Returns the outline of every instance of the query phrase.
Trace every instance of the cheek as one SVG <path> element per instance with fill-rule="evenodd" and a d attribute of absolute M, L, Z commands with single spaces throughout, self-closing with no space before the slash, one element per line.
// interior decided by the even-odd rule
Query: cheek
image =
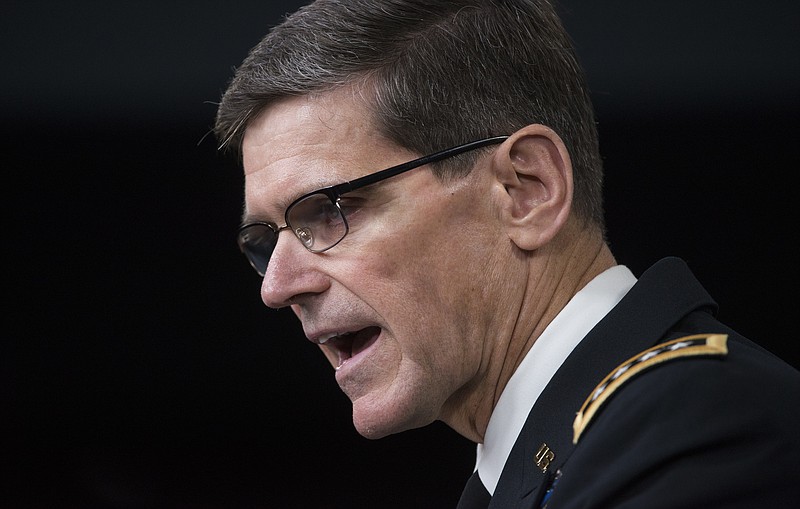
<path fill-rule="evenodd" d="M 405 362 L 413 363 L 433 377 L 449 377 L 456 371 L 463 371 L 470 362 L 470 352 L 479 351 L 469 345 L 482 341 L 488 326 L 478 307 L 483 300 L 479 297 L 482 286 L 480 273 L 483 262 L 473 249 L 451 249 L 444 243 L 431 240 L 424 242 L 418 236 L 411 244 L 407 240 L 399 241 L 401 235 L 390 235 L 380 245 L 380 254 L 363 259 L 356 274 L 360 274 L 359 283 L 365 291 L 360 296 L 382 319 Z"/>
<path fill-rule="evenodd" d="M 358 245 L 345 245 L 349 260 L 347 270 L 352 284 L 362 291 L 354 291 L 385 318 L 390 314 L 397 320 L 427 323 L 431 316 L 437 316 L 445 322 L 449 319 L 461 323 L 479 318 L 471 315 L 474 307 L 482 302 L 477 296 L 482 295 L 487 285 L 487 264 L 500 240 L 496 230 L 472 215 L 468 210 L 455 209 L 455 214 L 445 215 L 441 207 L 397 221 L 395 225 L 376 224 L 367 235 L 352 238 Z"/>
<path fill-rule="evenodd" d="M 473 202 L 455 207 L 414 209 L 413 217 L 394 218 L 393 224 L 373 223 L 369 231 L 343 239 L 339 266 L 348 281 L 340 280 L 350 291 L 374 310 L 397 343 L 402 356 L 426 369 L 431 369 L 438 364 L 459 370 L 469 370 L 469 364 L 492 326 L 483 305 L 490 297 L 487 265 L 491 265 L 490 259 L 497 255 L 497 247 L 500 241 L 497 229 L 476 209 Z"/>

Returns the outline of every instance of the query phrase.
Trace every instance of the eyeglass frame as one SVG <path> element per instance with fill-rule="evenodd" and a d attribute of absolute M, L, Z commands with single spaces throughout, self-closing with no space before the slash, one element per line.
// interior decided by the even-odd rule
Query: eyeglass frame
<path fill-rule="evenodd" d="M 272 250 L 277 246 L 278 236 L 284 230 L 291 230 L 294 235 L 309 252 L 316 253 L 325 252 L 340 243 L 349 233 L 349 224 L 346 216 L 340 205 L 340 199 L 345 194 L 377 183 L 416 168 L 462 154 L 469 151 L 504 142 L 510 136 L 502 135 L 477 140 L 446 149 L 357 178 L 353 180 L 321 188 L 305 194 L 297 198 L 284 210 L 284 226 L 278 226 L 275 222 L 253 221 L 241 225 L 237 231 L 237 243 L 250 264 L 260 276 L 264 277 L 272 255 L 271 251 L 263 272 L 258 268 L 246 249 L 241 237 L 243 231 L 256 225 L 265 226 L 274 232 L 275 240 Z M 336 242 L 322 249 L 314 249 L 305 245 L 303 241 L 288 221 L 289 213 L 296 204 L 314 195 L 325 195 L 337 209 L 342 219 L 344 226 L 344 233 Z"/>

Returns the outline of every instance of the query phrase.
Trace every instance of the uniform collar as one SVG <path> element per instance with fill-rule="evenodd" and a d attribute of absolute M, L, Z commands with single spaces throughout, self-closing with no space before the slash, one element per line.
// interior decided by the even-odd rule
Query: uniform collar
<path fill-rule="evenodd" d="M 618 265 L 599 274 L 574 296 L 537 339 L 515 372 L 501 395 L 489 421 L 483 443 L 477 446 L 476 468 L 486 489 L 493 494 L 508 456 L 534 404 L 557 370 L 581 340 L 623 297 L 636 282 L 636 278 L 626 266 Z"/>

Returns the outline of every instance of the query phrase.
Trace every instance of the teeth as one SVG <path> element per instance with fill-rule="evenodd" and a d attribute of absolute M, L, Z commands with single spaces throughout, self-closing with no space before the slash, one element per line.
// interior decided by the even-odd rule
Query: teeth
<path fill-rule="evenodd" d="M 318 344 L 322 345 L 326 343 L 331 339 L 340 335 L 340 333 L 332 333 L 327 335 L 321 336 L 318 340 Z"/>
<path fill-rule="evenodd" d="M 323 345 L 333 338 L 348 336 L 349 335 L 353 333 L 351 332 L 347 332 L 345 333 L 333 333 L 321 336 L 318 339 L 318 344 Z"/>

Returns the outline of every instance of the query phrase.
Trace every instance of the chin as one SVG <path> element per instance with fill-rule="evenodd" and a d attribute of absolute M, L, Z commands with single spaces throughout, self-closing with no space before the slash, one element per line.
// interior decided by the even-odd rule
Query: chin
<path fill-rule="evenodd" d="M 413 406 L 409 407 L 398 402 L 390 401 L 382 408 L 367 408 L 363 401 L 353 402 L 353 423 L 356 430 L 360 435 L 368 439 L 378 439 L 412 429 L 423 427 L 433 422 L 433 418 L 424 418 L 420 415 L 419 410 Z"/>
<path fill-rule="evenodd" d="M 360 425 L 354 421 L 354 424 L 357 432 L 363 437 L 370 440 L 375 440 L 383 438 L 394 433 L 384 430 L 378 428 L 374 428 L 367 426 Z"/>

